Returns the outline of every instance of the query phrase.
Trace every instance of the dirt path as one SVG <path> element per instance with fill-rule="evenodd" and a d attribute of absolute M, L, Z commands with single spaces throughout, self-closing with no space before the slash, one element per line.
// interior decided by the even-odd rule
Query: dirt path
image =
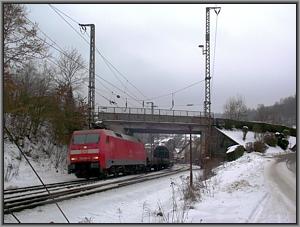
<path fill-rule="evenodd" d="M 267 192 L 261 200 L 254 211 L 252 212 L 251 216 L 248 221 L 250 222 L 263 223 L 267 220 L 272 220 L 273 223 L 296 223 L 296 178 L 295 169 L 296 163 L 296 154 L 286 154 L 288 155 L 283 155 L 276 159 L 272 158 L 268 159 L 265 167 L 264 176 L 265 174 Z"/>

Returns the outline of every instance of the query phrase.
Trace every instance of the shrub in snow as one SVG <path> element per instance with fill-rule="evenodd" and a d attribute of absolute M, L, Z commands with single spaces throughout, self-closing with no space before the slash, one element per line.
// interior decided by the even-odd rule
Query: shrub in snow
<path fill-rule="evenodd" d="M 288 140 L 289 132 L 289 131 L 285 129 L 284 131 L 283 129 L 283 133 L 276 132 L 275 135 L 277 139 L 277 145 L 281 147 L 282 149 L 286 150 L 288 146 L 289 142 Z"/>
<path fill-rule="evenodd" d="M 278 140 L 280 140 L 286 137 L 284 135 L 283 133 L 276 132 L 275 135 Z"/>
<path fill-rule="evenodd" d="M 228 130 L 232 130 L 234 127 L 234 126 L 231 121 L 230 122 L 227 118 L 224 125 L 224 128 Z"/>
<path fill-rule="evenodd" d="M 259 136 L 262 132 L 262 130 L 260 126 L 261 125 L 255 124 L 254 123 L 253 130 L 254 134 L 254 138 L 259 140 L 260 139 Z"/>
<path fill-rule="evenodd" d="M 93 223 L 93 217 L 89 217 L 88 219 L 88 217 L 84 217 L 83 219 L 78 222 L 81 223 Z"/>
<path fill-rule="evenodd" d="M 253 144 L 253 147 L 254 151 L 258 152 L 263 153 L 266 151 L 267 147 L 263 141 L 259 140 L 257 142 L 256 140 Z"/>
<path fill-rule="evenodd" d="M 190 201 L 184 198 L 181 198 L 182 202 L 177 200 L 178 196 L 175 190 L 175 187 L 176 183 L 172 181 L 170 187 L 171 185 L 172 191 L 172 209 L 167 210 L 163 208 L 162 204 L 158 200 L 158 209 L 154 212 L 155 218 L 155 220 L 150 220 L 150 216 L 149 218 L 149 223 L 156 222 L 158 217 L 158 222 L 163 223 L 185 223 L 186 219 L 187 219 L 190 205 Z M 182 184 L 179 189 L 179 193 L 181 192 L 182 194 L 182 190 L 186 190 L 189 184 L 185 184 L 188 182 L 188 179 L 183 179 L 182 177 Z M 149 213 L 149 216 L 151 212 L 146 212 Z M 142 217 L 142 221 L 143 223 L 143 219 Z"/>
<path fill-rule="evenodd" d="M 245 149 L 247 152 L 248 153 L 255 151 L 254 150 L 253 146 L 253 142 L 247 142 L 245 145 Z"/>
<path fill-rule="evenodd" d="M 243 155 L 245 150 L 243 146 L 241 145 L 237 145 L 229 147 L 228 151 L 226 153 L 226 157 L 227 161 L 233 161 L 242 156 Z"/>
<path fill-rule="evenodd" d="M 275 147 L 277 144 L 278 140 L 275 135 L 274 133 L 266 132 L 264 135 L 263 139 L 264 143 L 268 144 L 270 146 Z"/>
<path fill-rule="evenodd" d="M 243 140 L 247 139 L 246 138 L 247 133 L 248 131 L 248 127 L 247 126 L 243 126 L 242 130 L 243 132 Z"/>
<path fill-rule="evenodd" d="M 286 139 L 288 139 L 290 135 L 290 131 L 288 129 L 284 129 L 282 132 L 282 133 Z"/>
<path fill-rule="evenodd" d="M 232 193 L 239 190 L 243 190 L 245 188 L 251 187 L 250 183 L 246 180 L 242 179 L 243 180 L 238 180 L 233 182 L 226 187 L 226 191 L 230 193 Z"/>
<path fill-rule="evenodd" d="M 286 150 L 288 148 L 289 142 L 286 138 L 281 138 L 283 139 L 279 139 L 278 142 L 278 146 L 279 146 L 284 150 Z"/>
<path fill-rule="evenodd" d="M 182 200 L 183 199 L 185 203 L 189 203 L 193 201 L 198 201 L 196 200 L 200 199 L 200 188 L 202 184 L 202 182 L 199 183 L 192 186 L 190 184 L 189 177 L 186 178 L 180 177 L 181 181 L 181 185 L 178 186 L 178 189 L 182 196 Z M 172 192 L 174 192 L 174 182 L 171 182 Z M 173 195 L 175 194 L 173 193 L 172 193 Z"/>

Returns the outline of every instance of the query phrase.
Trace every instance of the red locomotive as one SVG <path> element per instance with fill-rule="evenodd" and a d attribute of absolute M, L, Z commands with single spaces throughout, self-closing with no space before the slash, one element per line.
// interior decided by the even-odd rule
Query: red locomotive
<path fill-rule="evenodd" d="M 91 176 L 98 176 L 96 177 L 105 176 L 111 174 L 117 175 L 121 172 L 126 173 L 145 171 L 147 155 L 143 143 L 136 138 L 126 135 L 117 133 L 113 131 L 104 129 L 95 129 L 89 130 L 75 131 L 72 136 L 70 144 L 68 148 L 68 173 L 74 173 L 78 177 L 88 178 Z"/>

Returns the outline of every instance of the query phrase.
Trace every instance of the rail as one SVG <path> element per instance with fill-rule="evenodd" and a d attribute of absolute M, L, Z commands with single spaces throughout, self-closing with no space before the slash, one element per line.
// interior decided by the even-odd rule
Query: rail
<path fill-rule="evenodd" d="M 52 204 L 52 203 L 70 199 L 73 198 L 105 191 L 114 189 L 133 184 L 144 182 L 162 177 L 169 176 L 181 172 L 186 171 L 189 169 L 183 166 L 179 167 L 168 169 L 157 172 L 150 172 L 146 174 L 136 175 L 127 178 L 122 178 L 110 181 L 96 181 L 93 183 L 89 183 L 85 185 L 78 185 L 78 182 L 74 185 L 68 184 L 67 188 L 63 185 L 58 185 L 56 189 L 53 187 L 51 195 L 48 194 L 44 191 L 40 191 L 35 193 L 27 192 L 20 195 L 20 193 L 16 193 L 16 196 L 11 196 L 4 198 L 4 214 L 8 214 L 12 212 L 17 212 L 26 209 L 30 209 L 41 205 Z"/>

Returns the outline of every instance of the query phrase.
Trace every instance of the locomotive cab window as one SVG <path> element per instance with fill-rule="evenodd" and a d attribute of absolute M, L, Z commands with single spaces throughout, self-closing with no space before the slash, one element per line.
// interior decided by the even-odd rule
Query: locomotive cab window
<path fill-rule="evenodd" d="M 99 141 L 99 134 L 88 134 L 84 135 L 74 135 L 73 140 L 73 144 L 85 144 L 98 143 Z"/>
<path fill-rule="evenodd" d="M 73 144 L 84 144 L 85 142 L 85 135 L 75 135 L 73 138 Z"/>

